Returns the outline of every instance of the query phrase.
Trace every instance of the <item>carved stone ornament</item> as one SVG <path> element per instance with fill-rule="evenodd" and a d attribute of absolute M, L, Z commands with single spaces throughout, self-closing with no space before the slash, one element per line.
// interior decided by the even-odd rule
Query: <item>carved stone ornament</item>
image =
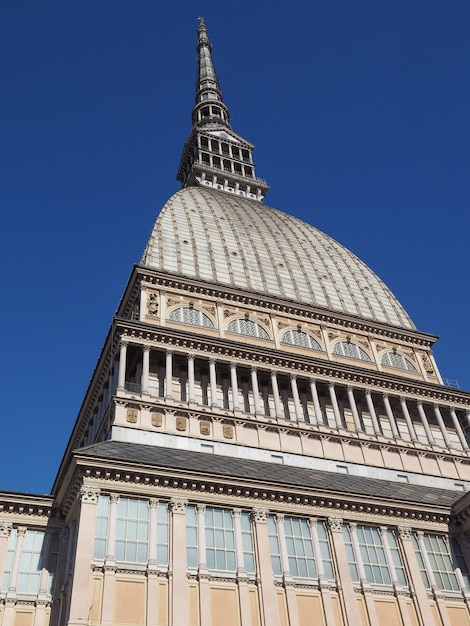
<path fill-rule="evenodd" d="M 27 532 L 27 527 L 23 526 L 19 526 L 17 529 L 17 536 L 25 536 Z"/>
<path fill-rule="evenodd" d="M 154 427 L 161 427 L 163 423 L 163 414 L 159 412 L 152 412 L 151 415 L 151 422 Z"/>
<path fill-rule="evenodd" d="M 12 528 L 12 523 L 3 521 L 0 521 L 0 537 L 7 537 L 11 534 Z"/>
<path fill-rule="evenodd" d="M 175 497 L 170 499 L 168 507 L 170 511 L 176 514 L 185 514 L 186 508 L 188 504 L 188 500 L 183 498 Z"/>
<path fill-rule="evenodd" d="M 343 520 L 342 518 L 335 516 L 330 516 L 332 517 L 328 517 L 327 521 L 329 527 L 332 532 L 342 532 Z"/>
<path fill-rule="evenodd" d="M 150 315 L 156 315 L 158 314 L 159 306 L 159 295 L 156 293 L 150 293 L 148 297 L 148 304 L 147 308 Z"/>
<path fill-rule="evenodd" d="M 411 526 L 405 525 L 399 525 L 398 528 L 399 537 L 403 540 L 410 540 L 412 531 Z"/>
<path fill-rule="evenodd" d="M 267 522 L 267 517 L 269 513 L 269 510 L 265 507 L 256 507 L 251 510 L 250 516 L 252 521 L 256 522 L 265 523 Z"/>
<path fill-rule="evenodd" d="M 181 431 L 186 431 L 187 429 L 187 419 L 183 417 L 177 417 L 176 420 L 176 430 Z"/>
<path fill-rule="evenodd" d="M 211 433 L 211 425 L 210 421 L 203 420 L 199 422 L 200 430 L 200 434 L 205 435 L 210 435 Z"/>
<path fill-rule="evenodd" d="M 128 423 L 137 423 L 138 417 L 138 411 L 135 409 L 127 409 L 126 419 Z"/>
<path fill-rule="evenodd" d="M 289 323 L 283 322 L 278 322 L 278 327 L 281 331 L 284 327 L 285 328 L 289 326 Z"/>
<path fill-rule="evenodd" d="M 99 488 L 89 487 L 85 486 L 81 486 L 78 496 L 81 502 L 84 503 L 97 504 L 99 498 L 100 492 Z"/>
<path fill-rule="evenodd" d="M 234 430 L 233 426 L 229 425 L 224 425 L 223 428 L 223 434 L 224 438 L 231 439 L 235 438 L 234 437 Z"/>

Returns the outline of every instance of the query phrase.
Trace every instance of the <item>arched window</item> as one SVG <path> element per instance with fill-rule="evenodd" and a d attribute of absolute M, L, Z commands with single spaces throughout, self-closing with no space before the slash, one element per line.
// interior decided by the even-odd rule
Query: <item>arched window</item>
<path fill-rule="evenodd" d="M 250 320 L 242 319 L 234 319 L 228 326 L 227 331 L 230 332 L 259 338 L 264 339 L 269 339 L 269 336 L 265 330 L 258 324 Z"/>
<path fill-rule="evenodd" d="M 392 352 L 386 352 L 382 357 L 381 363 L 386 366 L 398 369 L 416 373 L 417 369 L 411 361 L 399 354 Z"/>
<path fill-rule="evenodd" d="M 333 354 L 335 354 L 359 360 L 371 362 L 371 358 L 369 356 L 364 350 L 357 345 L 348 341 L 342 341 L 337 343 L 336 343 L 333 349 Z"/>
<path fill-rule="evenodd" d="M 310 335 L 305 332 L 296 330 L 289 330 L 284 333 L 282 339 L 282 343 L 293 345 L 314 350 L 321 350 L 320 344 Z"/>
<path fill-rule="evenodd" d="M 208 316 L 200 310 L 189 307 L 181 307 L 172 311 L 169 316 L 169 320 L 179 322 L 196 326 L 200 326 L 213 329 L 216 327 Z"/>

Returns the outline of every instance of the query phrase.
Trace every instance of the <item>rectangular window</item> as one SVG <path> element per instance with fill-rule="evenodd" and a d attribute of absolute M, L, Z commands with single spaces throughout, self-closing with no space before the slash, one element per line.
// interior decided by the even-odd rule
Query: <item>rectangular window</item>
<path fill-rule="evenodd" d="M 148 559 L 148 534 L 149 510 L 147 501 L 128 498 L 120 498 L 118 504 L 116 531 L 115 556 L 117 561 L 133 563 L 146 563 Z"/>
<path fill-rule="evenodd" d="M 156 534 L 157 540 L 157 564 L 163 566 L 167 566 L 169 558 L 169 523 L 168 508 L 165 503 L 158 503 L 157 512 L 157 530 Z"/>
<path fill-rule="evenodd" d="M 207 566 L 210 570 L 229 571 L 236 571 L 236 565 L 233 522 L 231 511 L 207 507 L 205 513 L 205 529 Z"/>
<path fill-rule="evenodd" d="M 43 566 L 43 553 L 42 551 L 45 533 L 41 531 L 27 530 L 24 539 L 22 552 L 20 562 L 20 566 L 18 578 L 17 590 L 19 594 L 36 594 L 39 589 L 40 573 Z"/>
<path fill-rule="evenodd" d="M 454 562 L 453 564 L 448 539 L 443 535 L 437 535 L 424 533 L 423 538 L 424 544 L 426 551 L 436 583 L 439 589 L 450 591 L 459 591 L 459 585 L 454 570 Z M 430 588 L 430 583 L 425 571 L 424 561 L 419 543 L 415 536 L 414 541 L 415 550 L 421 570 L 424 584 L 428 588 Z"/>
<path fill-rule="evenodd" d="M 317 571 L 314 556 L 309 525 L 307 519 L 302 519 L 287 517 L 284 520 L 284 528 L 289 565 L 289 571 L 293 577 L 313 578 L 317 578 Z"/>
<path fill-rule="evenodd" d="M 282 575 L 282 570 L 279 543 L 276 524 L 275 520 L 273 515 L 269 515 L 267 523 L 268 533 L 270 549 L 273 572 L 276 575 Z"/>
<path fill-rule="evenodd" d="M 392 581 L 379 528 L 357 525 L 357 538 L 359 546 L 360 554 L 367 581 L 372 584 L 381 585 L 391 585 Z M 392 532 L 388 529 L 387 536 L 389 545 L 398 581 L 402 585 L 406 585 L 406 580 L 404 570 L 396 540 Z M 359 571 L 356 560 L 352 542 L 350 529 L 346 526 L 343 526 L 343 533 L 351 575 L 355 582 L 359 582 Z"/>
<path fill-rule="evenodd" d="M 188 568 L 197 568 L 198 564 L 197 535 L 197 523 L 196 506 L 186 506 L 186 542 L 187 564 Z"/>
<path fill-rule="evenodd" d="M 244 566 L 247 573 L 255 573 L 255 563 L 253 545 L 252 525 L 251 524 L 249 512 L 242 512 L 241 517 L 241 526 L 242 538 L 243 554 Z"/>
<path fill-rule="evenodd" d="M 109 496 L 101 496 L 100 495 L 97 510 L 96 526 L 94 548 L 94 559 L 104 559 L 106 555 L 106 548 L 108 531 L 109 521 Z"/>
<path fill-rule="evenodd" d="M 1 587 L 1 591 L 5 593 L 8 589 L 10 580 L 11 569 L 13 561 L 15 547 L 17 530 L 13 528 L 9 536 L 8 543 L 7 551 L 2 581 Z"/>

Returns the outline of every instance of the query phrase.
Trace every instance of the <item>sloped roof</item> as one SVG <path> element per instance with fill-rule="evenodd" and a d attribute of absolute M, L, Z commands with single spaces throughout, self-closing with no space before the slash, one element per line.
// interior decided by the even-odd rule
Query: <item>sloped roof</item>
<path fill-rule="evenodd" d="M 424 506 L 450 507 L 461 496 L 460 492 L 418 485 L 403 484 L 390 481 L 308 469 L 192 451 L 165 448 L 110 440 L 75 451 L 81 456 L 119 462 L 129 462 L 137 467 L 150 466 L 164 469 L 171 473 L 187 472 L 194 473 L 203 478 L 211 477 L 260 484 L 267 489 L 272 486 L 297 489 L 316 490 L 327 495 L 359 496 L 390 501 L 391 506 L 402 504 L 410 505 L 415 503 Z"/>
<path fill-rule="evenodd" d="M 346 248 L 319 230 L 292 216 L 264 205 L 260 202 L 218 190 L 201 187 L 187 187 L 174 194 L 163 208 L 155 224 L 142 258 L 142 264 L 147 267 L 194 279 L 198 279 L 323 308 L 408 329 L 415 329 L 413 322 L 395 297 L 373 271 Z"/>

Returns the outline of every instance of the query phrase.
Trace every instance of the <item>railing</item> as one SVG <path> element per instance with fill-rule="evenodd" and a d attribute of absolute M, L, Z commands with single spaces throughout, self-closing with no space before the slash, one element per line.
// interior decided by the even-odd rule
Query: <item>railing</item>
<path fill-rule="evenodd" d="M 460 386 L 458 381 L 456 380 L 445 378 L 443 378 L 443 383 L 445 386 L 457 389 L 460 389 Z"/>

